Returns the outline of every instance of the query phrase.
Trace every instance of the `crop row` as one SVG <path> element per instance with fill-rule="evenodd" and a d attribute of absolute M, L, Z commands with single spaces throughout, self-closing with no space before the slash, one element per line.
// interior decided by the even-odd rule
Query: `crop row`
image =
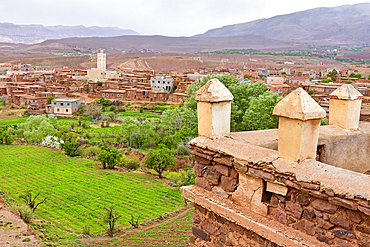
<path fill-rule="evenodd" d="M 15 198 L 25 191 L 41 192 L 42 197 L 46 196 L 50 197 L 47 203 L 40 205 L 36 212 L 41 216 L 65 231 L 81 233 L 83 227 L 88 224 L 93 232 L 103 232 L 102 217 L 103 211 L 102 207 L 114 205 L 115 209 L 122 216 L 121 223 L 126 226 L 131 214 L 140 215 L 142 220 L 156 217 L 163 213 L 175 210 L 182 206 L 183 200 L 178 189 L 168 187 L 161 182 L 144 175 L 101 170 L 89 160 L 70 158 L 58 152 L 45 148 L 33 146 L 0 146 L 0 173 L 3 177 L 0 181 L 0 189 L 5 191 Z"/>

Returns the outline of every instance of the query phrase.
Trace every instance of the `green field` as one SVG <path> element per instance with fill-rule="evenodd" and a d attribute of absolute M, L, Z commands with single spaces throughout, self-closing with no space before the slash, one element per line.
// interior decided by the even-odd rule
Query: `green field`
<path fill-rule="evenodd" d="M 61 153 L 47 148 L 32 146 L 0 145 L 0 173 L 2 177 L 0 181 L 0 190 L 7 192 L 10 197 L 17 199 L 20 193 L 29 189 L 35 192 L 41 192 L 43 196 L 50 197 L 49 202 L 38 207 L 36 214 L 40 217 L 50 222 L 62 231 L 73 233 L 82 233 L 82 228 L 86 226 L 90 227 L 92 233 L 103 233 L 105 226 L 101 220 L 103 213 L 102 207 L 113 205 L 118 213 L 122 216 L 119 222 L 120 226 L 129 226 L 128 222 L 131 213 L 136 216 L 141 215 L 141 220 L 155 218 L 165 212 L 170 212 L 183 208 L 183 200 L 178 189 L 169 187 L 162 181 L 141 174 L 102 170 L 98 165 L 89 160 L 68 157 Z"/>

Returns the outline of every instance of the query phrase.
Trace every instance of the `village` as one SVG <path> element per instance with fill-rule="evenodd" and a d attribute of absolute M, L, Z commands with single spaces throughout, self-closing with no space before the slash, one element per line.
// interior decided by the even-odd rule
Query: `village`
<path fill-rule="evenodd" d="M 239 80 L 252 82 L 263 81 L 268 87 L 270 91 L 283 97 L 299 87 L 304 89 L 323 107 L 328 110 L 328 95 L 343 84 L 351 84 L 365 96 L 363 102 L 364 106 L 370 101 L 367 97 L 370 86 L 370 80 L 364 75 L 359 74 L 356 67 L 337 67 L 327 68 L 320 71 L 312 70 L 305 70 L 304 66 L 299 66 L 287 63 L 290 67 L 267 69 L 263 68 L 251 69 L 206 69 L 181 73 L 173 71 L 168 73 L 119 67 L 115 69 L 106 68 L 106 54 L 102 50 L 97 55 L 97 67 L 89 70 L 63 68 L 61 69 L 55 68 L 51 70 L 49 66 L 33 66 L 29 64 L 0 64 L 0 98 L 7 107 L 13 105 L 26 107 L 29 114 L 52 114 L 59 116 L 71 117 L 83 105 L 88 104 L 97 99 L 103 98 L 115 101 L 145 103 L 165 102 L 179 104 L 184 102 L 187 87 L 197 80 L 201 80 L 205 75 L 222 74 L 230 74 Z M 370 118 L 370 114 L 365 109 L 361 116 L 361 121 Z M 71 101 L 76 103 L 70 105 Z M 197 57 L 192 59 L 201 59 Z"/>

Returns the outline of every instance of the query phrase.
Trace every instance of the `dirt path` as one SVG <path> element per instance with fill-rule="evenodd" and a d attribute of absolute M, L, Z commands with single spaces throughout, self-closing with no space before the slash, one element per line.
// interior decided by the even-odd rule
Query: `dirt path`
<path fill-rule="evenodd" d="M 16 246 L 20 247 L 31 246 L 35 247 L 42 246 L 40 241 L 36 236 L 33 230 L 25 223 L 20 218 L 18 213 L 10 211 L 10 209 L 5 207 L 0 198 L 0 246 L 5 247 Z"/>

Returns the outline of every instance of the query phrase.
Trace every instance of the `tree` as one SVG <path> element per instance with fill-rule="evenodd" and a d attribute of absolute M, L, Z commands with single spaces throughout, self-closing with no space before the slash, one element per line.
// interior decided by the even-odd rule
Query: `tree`
<path fill-rule="evenodd" d="M 14 141 L 14 138 L 12 134 L 10 133 L 9 132 L 5 126 L 4 128 L 0 128 L 0 144 L 4 144 L 9 145 Z"/>
<path fill-rule="evenodd" d="M 108 224 L 108 226 L 106 230 L 107 234 L 111 237 L 113 237 L 114 233 L 114 229 L 117 223 L 117 220 L 122 216 L 119 216 L 117 212 L 113 209 L 113 206 L 108 207 L 110 208 L 104 207 L 102 208 L 106 211 L 103 218 L 103 222 L 107 224 Z"/>
<path fill-rule="evenodd" d="M 31 208 L 33 212 L 37 209 L 38 206 L 44 203 L 45 203 L 48 198 L 49 197 L 46 197 L 42 200 L 38 202 L 36 201 L 39 195 L 40 195 L 40 191 L 36 196 L 32 196 L 32 191 L 29 190 L 24 193 L 25 194 L 20 195 L 20 197 L 24 202 L 27 205 Z"/>
<path fill-rule="evenodd" d="M 272 113 L 275 106 L 282 98 L 275 94 L 270 92 L 266 92 L 257 98 L 252 98 L 250 104 L 243 117 L 242 127 L 246 130 L 258 130 L 269 129 L 278 127 L 278 116 L 273 116 Z"/>
<path fill-rule="evenodd" d="M 336 81 L 337 76 L 337 72 L 334 68 L 331 72 L 328 72 L 327 77 L 329 77 L 334 81 Z"/>
<path fill-rule="evenodd" d="M 81 151 L 77 149 L 79 148 L 81 144 L 80 143 L 73 140 L 68 141 L 68 140 L 63 143 L 60 144 L 67 155 L 71 157 L 79 156 L 81 153 Z"/>
<path fill-rule="evenodd" d="M 178 107 L 170 110 L 166 110 L 166 111 L 162 113 L 160 120 L 161 121 L 160 126 L 164 129 L 170 132 L 171 135 L 182 129 L 185 125 L 188 128 L 192 129 L 197 132 L 197 112 L 186 107 Z"/>
<path fill-rule="evenodd" d="M 160 179 L 161 177 L 162 179 L 162 173 L 166 170 L 170 169 L 174 166 L 176 165 L 174 154 L 174 151 L 169 149 L 165 145 L 161 144 L 159 144 L 159 149 L 151 149 L 148 154 L 145 161 L 145 165 L 150 169 L 154 169 L 158 174 Z"/>
<path fill-rule="evenodd" d="M 95 122 L 100 119 L 103 112 L 103 110 L 101 106 L 96 102 L 95 101 L 90 104 L 86 106 L 85 105 L 84 111 L 84 115 L 92 117 L 92 120 Z"/>
<path fill-rule="evenodd" d="M 97 81 L 97 85 L 100 86 L 102 86 L 102 81 Z"/>
<path fill-rule="evenodd" d="M 101 151 L 97 157 L 98 160 L 102 162 L 103 168 L 104 169 L 114 169 L 114 166 L 118 164 L 120 161 L 122 157 L 122 155 L 116 148 L 106 145 L 101 148 Z"/>
<path fill-rule="evenodd" d="M 57 128 L 59 127 L 56 116 L 51 115 L 33 115 L 29 117 L 28 118 L 25 123 L 22 123 L 18 125 L 18 130 L 20 134 L 24 137 L 28 144 L 29 143 L 37 143 L 37 144 L 41 143 L 43 139 L 47 136 L 54 136 L 58 132 Z"/>
<path fill-rule="evenodd" d="M 88 94 L 91 90 L 91 89 L 88 85 L 86 85 L 85 84 L 84 89 Z"/>
<path fill-rule="evenodd" d="M 362 75 L 359 73 L 352 73 L 348 76 L 352 78 L 356 78 L 361 79 Z"/>
<path fill-rule="evenodd" d="M 48 104 L 51 104 L 51 101 L 55 99 L 53 96 L 49 96 L 47 100 Z"/>

